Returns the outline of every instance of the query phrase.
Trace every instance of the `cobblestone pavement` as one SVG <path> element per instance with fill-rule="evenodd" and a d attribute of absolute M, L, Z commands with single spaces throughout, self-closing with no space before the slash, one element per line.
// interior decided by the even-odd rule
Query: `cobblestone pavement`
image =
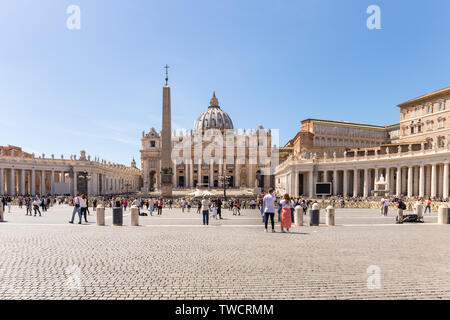
<path fill-rule="evenodd" d="M 257 210 L 244 210 L 243 216 L 232 216 L 229 210 L 224 210 L 224 220 L 211 220 L 210 226 L 202 226 L 200 215 L 194 211 L 183 213 L 178 209 L 165 209 L 162 216 L 140 217 L 141 227 L 130 227 L 129 210 L 125 214 L 123 227 L 111 227 L 111 209 L 106 209 L 106 227 L 96 227 L 94 212 L 88 217 L 89 224 L 69 224 L 72 208 L 65 206 L 56 206 L 40 217 L 25 216 L 25 209 L 14 208 L 5 214 L 5 222 L 0 224 L 0 299 L 247 299 L 450 299 L 450 278 L 448 268 L 450 264 L 450 226 L 437 225 L 436 213 L 426 215 L 425 224 L 411 224 L 395 225 L 393 213 L 387 218 L 380 216 L 378 210 L 362 209 L 336 209 L 336 227 L 309 227 L 307 216 L 304 227 L 293 227 L 290 234 L 280 233 L 278 224 L 276 233 L 265 233 Z M 379 275 L 368 274 L 369 270 L 380 270 Z"/>

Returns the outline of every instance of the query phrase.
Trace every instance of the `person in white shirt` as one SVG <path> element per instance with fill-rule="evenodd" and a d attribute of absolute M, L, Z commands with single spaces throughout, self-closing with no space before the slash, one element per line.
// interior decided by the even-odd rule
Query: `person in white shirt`
<path fill-rule="evenodd" d="M 87 200 L 85 195 L 83 194 L 80 199 L 80 211 L 82 218 L 84 215 L 85 222 L 88 223 L 87 218 Z"/>
<path fill-rule="evenodd" d="M 77 194 L 73 201 L 74 205 L 74 208 L 71 221 L 68 222 L 70 223 L 74 223 L 75 213 L 78 213 L 79 219 L 79 224 L 81 224 L 82 217 L 81 214 L 80 206 L 81 202 L 80 200 L 79 194 Z"/>
<path fill-rule="evenodd" d="M 274 226 L 274 222 L 275 204 L 276 198 L 274 194 L 272 193 L 274 192 L 273 188 L 269 188 L 269 194 L 265 195 L 263 199 L 263 210 L 265 217 L 265 232 L 267 232 L 268 219 L 270 218 L 271 220 L 272 232 L 275 232 Z"/>
<path fill-rule="evenodd" d="M 34 214 L 35 212 L 34 216 L 36 216 L 36 212 L 39 212 L 39 216 L 41 216 L 41 213 L 39 208 L 40 204 L 40 201 L 38 197 L 35 197 L 35 201 L 34 199 L 33 204 Z M 31 216 L 31 211 L 30 214 Z"/>
<path fill-rule="evenodd" d="M 209 210 L 210 202 L 207 196 L 203 196 L 203 198 L 201 202 L 201 207 L 203 219 L 203 225 L 209 225 Z"/>
<path fill-rule="evenodd" d="M 387 199 L 384 199 L 383 206 L 383 215 L 386 216 L 388 215 L 388 210 L 390 201 L 389 198 L 385 198 Z"/>

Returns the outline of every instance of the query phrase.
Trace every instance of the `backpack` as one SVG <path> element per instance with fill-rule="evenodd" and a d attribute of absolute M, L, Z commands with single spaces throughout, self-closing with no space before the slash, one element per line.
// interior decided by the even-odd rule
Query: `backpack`
<path fill-rule="evenodd" d="M 401 204 L 401 208 L 402 210 L 406 210 L 407 208 L 405 203 L 403 201 Z"/>

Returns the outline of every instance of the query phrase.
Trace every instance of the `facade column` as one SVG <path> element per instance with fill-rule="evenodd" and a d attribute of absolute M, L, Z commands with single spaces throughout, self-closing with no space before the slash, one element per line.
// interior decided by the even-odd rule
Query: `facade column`
<path fill-rule="evenodd" d="M 449 194 L 449 163 L 447 162 L 448 163 L 444 163 L 443 174 L 443 197 L 444 199 L 448 198 Z"/>
<path fill-rule="evenodd" d="M 4 195 L 5 191 L 4 178 L 4 168 L 0 168 L 0 195 Z"/>
<path fill-rule="evenodd" d="M 412 197 L 413 193 L 413 167 L 411 166 L 408 167 L 407 182 L 407 195 L 410 199 Z"/>
<path fill-rule="evenodd" d="M 432 164 L 431 175 L 431 197 L 436 197 L 436 169 L 437 165 L 436 164 Z"/>
<path fill-rule="evenodd" d="M 336 169 L 334 169 L 333 174 L 333 190 L 332 194 L 335 196 L 337 195 L 338 189 L 337 191 L 338 187 L 338 173 Z"/>
<path fill-rule="evenodd" d="M 198 184 L 202 184 L 203 183 L 202 180 L 202 160 L 199 160 L 198 165 Z"/>
<path fill-rule="evenodd" d="M 184 171 L 185 175 L 184 182 L 184 188 L 188 188 L 190 185 L 190 173 L 189 169 L 190 165 L 187 163 L 185 163 L 185 167 Z"/>
<path fill-rule="evenodd" d="M 308 177 L 309 187 L 308 189 L 309 193 L 309 197 L 312 198 L 314 197 L 314 177 L 313 170 L 312 170 L 308 172 Z"/>
<path fill-rule="evenodd" d="M 343 171 L 343 197 L 347 197 L 348 195 L 348 171 L 349 170 L 345 169 Z"/>
<path fill-rule="evenodd" d="M 298 170 L 297 172 L 294 168 L 294 172 L 293 170 L 295 177 L 294 192 L 291 194 L 295 197 L 298 197 L 299 195 L 299 175 Z"/>
<path fill-rule="evenodd" d="M 401 167 L 397 167 L 397 171 L 396 184 L 396 195 L 398 198 L 401 194 L 401 184 L 402 180 Z"/>
<path fill-rule="evenodd" d="M 358 195 L 358 169 L 354 169 L 353 172 L 354 170 L 354 174 L 353 191 L 353 197 L 357 197 Z"/>
<path fill-rule="evenodd" d="M 25 195 L 26 194 L 25 187 L 25 169 L 21 169 L 20 174 L 20 193 L 21 195 Z"/>
<path fill-rule="evenodd" d="M 237 162 L 237 159 L 235 159 L 235 179 L 234 179 L 236 186 L 240 186 L 241 184 L 240 180 L 240 176 L 239 172 L 240 166 Z M 226 164 L 225 165 L 226 167 Z"/>
<path fill-rule="evenodd" d="M 419 174 L 419 197 L 424 197 L 424 190 L 425 186 L 424 179 L 424 164 L 420 165 Z"/>
<path fill-rule="evenodd" d="M 329 171 L 325 170 L 323 172 L 323 182 L 329 182 L 328 179 L 328 172 Z"/>
<path fill-rule="evenodd" d="M 364 186 L 363 197 L 366 198 L 368 197 L 369 189 L 369 183 L 368 168 L 365 168 L 364 171 Z"/>
<path fill-rule="evenodd" d="M 172 161 L 172 173 L 173 171 L 172 179 L 172 183 L 173 187 L 177 187 L 177 166 L 176 162 Z"/>
<path fill-rule="evenodd" d="M 408 185 L 407 184 L 407 180 L 408 168 L 404 167 L 406 168 L 402 168 L 402 175 L 401 192 L 403 194 L 407 194 L 407 189 Z"/>
<path fill-rule="evenodd" d="M 12 168 L 10 170 L 10 190 L 8 190 L 9 195 L 13 196 L 14 194 L 15 196 L 15 189 L 16 191 L 15 184 L 15 170 L 16 169 Z"/>
<path fill-rule="evenodd" d="M 190 184 L 189 182 L 191 189 L 194 185 L 194 164 L 192 160 L 193 159 L 190 159 L 191 161 L 189 165 L 190 172 L 189 176 L 190 180 Z"/>
<path fill-rule="evenodd" d="M 210 169 L 209 176 L 209 186 L 212 187 L 214 186 L 214 163 L 213 159 L 210 159 L 210 163 L 209 165 Z"/>

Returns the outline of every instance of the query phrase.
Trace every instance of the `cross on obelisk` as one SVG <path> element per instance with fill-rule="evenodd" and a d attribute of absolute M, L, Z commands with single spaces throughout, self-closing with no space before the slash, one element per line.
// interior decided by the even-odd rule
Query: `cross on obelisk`
<path fill-rule="evenodd" d="M 166 79 L 165 77 L 166 83 L 166 87 L 168 84 L 168 69 L 169 67 L 166 63 L 166 66 L 164 67 L 166 70 Z"/>

